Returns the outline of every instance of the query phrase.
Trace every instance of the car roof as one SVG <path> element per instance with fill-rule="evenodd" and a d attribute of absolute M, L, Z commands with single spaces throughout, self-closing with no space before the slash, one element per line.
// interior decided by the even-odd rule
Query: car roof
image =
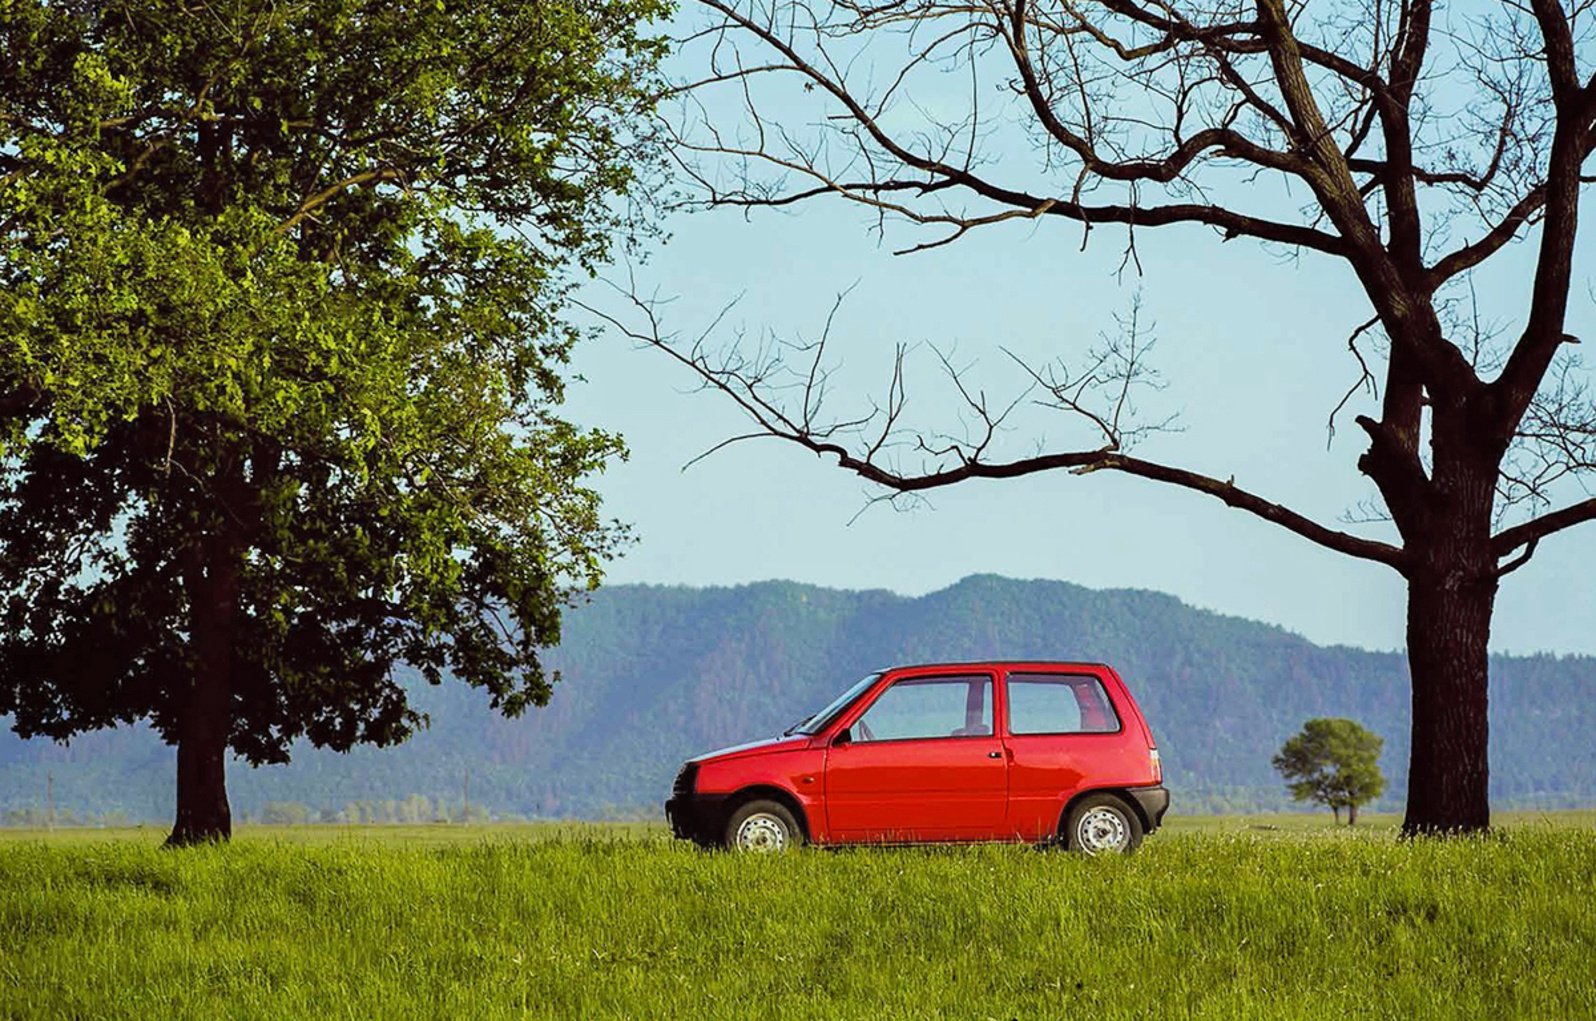
<path fill-rule="evenodd" d="M 1108 664 L 1096 661 L 1082 660 L 1013 659 L 992 659 L 982 660 L 910 663 L 900 663 L 881 668 L 882 673 L 908 669 L 977 668 L 992 667 L 1037 666 L 1072 668 L 1089 667 L 1111 669 Z"/>

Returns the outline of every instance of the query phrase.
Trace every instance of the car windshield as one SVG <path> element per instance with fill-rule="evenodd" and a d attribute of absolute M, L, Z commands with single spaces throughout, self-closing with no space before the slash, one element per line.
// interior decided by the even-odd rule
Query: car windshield
<path fill-rule="evenodd" d="M 821 710 L 790 729 L 787 733 L 812 735 L 821 731 L 876 681 L 882 675 L 878 672 L 867 675 L 849 688 Z"/>

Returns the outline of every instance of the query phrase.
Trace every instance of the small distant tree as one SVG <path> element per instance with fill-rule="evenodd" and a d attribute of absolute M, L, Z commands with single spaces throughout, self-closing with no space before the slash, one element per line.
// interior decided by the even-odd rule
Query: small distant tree
<path fill-rule="evenodd" d="M 1307 721 L 1302 731 L 1288 740 L 1272 761 L 1275 769 L 1283 775 L 1295 800 L 1316 802 L 1331 807 L 1338 824 L 1342 807 L 1348 810 L 1348 825 L 1355 825 L 1358 806 L 1378 797 L 1384 790 L 1385 780 L 1377 763 L 1384 739 L 1349 718 L 1319 718 Z"/>

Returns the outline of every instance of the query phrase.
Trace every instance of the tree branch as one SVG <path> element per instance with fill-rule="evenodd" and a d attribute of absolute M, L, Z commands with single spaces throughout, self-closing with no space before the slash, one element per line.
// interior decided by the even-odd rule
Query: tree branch
<path fill-rule="evenodd" d="M 1224 481 L 1189 470 L 1123 454 L 1109 447 L 1052 453 L 1006 461 L 984 461 L 981 455 L 1008 411 L 994 417 L 987 413 L 984 401 L 973 398 L 955 372 L 954 381 L 970 408 L 987 423 L 984 438 L 968 447 L 955 444 L 933 449 L 922 441 L 920 449 L 938 458 L 952 458 L 954 463 L 923 473 L 904 473 L 877 462 L 897 414 L 889 410 L 886 431 L 861 454 L 842 441 L 846 430 L 874 418 L 827 425 L 814 423 L 813 412 L 819 403 L 813 369 L 822 358 L 824 338 L 806 352 L 813 358 L 800 386 L 802 414 L 795 418 L 769 395 L 781 388 L 772 381 L 779 362 L 743 368 L 741 363 L 720 367 L 711 364 L 701 349 L 702 339 L 685 350 L 661 331 L 653 306 L 630 291 L 616 287 L 647 320 L 644 328 L 633 327 L 611 314 L 588 305 L 582 306 L 632 339 L 658 349 L 697 376 L 706 388 L 721 392 L 734 401 L 765 434 L 822 455 L 834 456 L 839 466 L 876 485 L 900 494 L 916 494 L 974 479 L 1004 479 L 1062 469 L 1081 476 L 1098 471 L 1116 471 L 1209 495 L 1334 551 L 1406 570 L 1407 554 L 1398 547 L 1331 529 L 1297 512 L 1236 486 L 1233 478 Z M 901 351 L 888 406 L 901 407 Z"/>
<path fill-rule="evenodd" d="M 376 168 L 356 174 L 334 183 L 304 199 L 294 213 L 275 228 L 274 234 L 279 236 L 288 232 L 326 203 L 349 188 L 367 184 L 373 184 L 404 178 L 404 173 L 395 167 Z"/>
<path fill-rule="evenodd" d="M 1154 227 L 1186 223 L 1220 228 L 1225 240 L 1245 236 L 1340 256 L 1349 254 L 1345 242 L 1336 235 L 1298 224 L 1283 223 L 1241 213 L 1220 206 L 1197 203 L 1174 203 L 1144 207 L 1124 204 L 1094 205 L 1039 195 L 994 184 L 970 172 L 931 160 L 918 160 L 915 165 L 941 180 L 919 181 L 906 180 L 852 181 L 833 180 L 817 168 L 754 150 L 695 146 L 684 143 L 683 148 L 737 157 L 755 158 L 814 179 L 819 185 L 786 195 L 712 196 L 709 205 L 752 207 L 778 207 L 828 193 L 889 211 L 921 225 L 946 225 L 966 231 L 973 227 L 1018 217 L 1057 216 L 1087 225 L 1112 224 Z M 898 191 L 925 193 L 956 186 L 965 188 L 986 199 L 1011 207 L 1009 213 L 980 216 L 962 216 L 947 212 L 924 213 L 901 203 L 888 203 L 877 196 Z"/>
<path fill-rule="evenodd" d="M 1498 557 L 1505 556 L 1521 546 L 1532 543 L 1554 533 L 1596 518 L 1596 498 L 1590 498 L 1504 530 L 1492 538 L 1493 549 Z"/>
<path fill-rule="evenodd" d="M 1428 285 L 1431 291 L 1438 289 L 1443 283 L 1483 262 L 1515 237 L 1521 228 L 1529 224 L 1544 206 L 1546 198 L 1545 184 L 1541 183 L 1534 187 L 1516 202 L 1502 218 L 1479 241 L 1465 245 L 1439 259 L 1428 272 Z"/>
<path fill-rule="evenodd" d="M 939 181 L 962 187 L 990 201 L 1029 211 L 1045 205 L 1047 213 L 1085 223 L 1120 223 L 1138 226 L 1159 226 L 1177 223 L 1203 223 L 1223 229 L 1228 237 L 1244 235 L 1343 256 L 1348 252 L 1340 237 L 1309 227 L 1275 222 L 1212 205 L 1197 203 L 1174 203 L 1143 208 L 1133 205 L 1088 206 L 1073 197 L 1067 200 L 1000 186 L 973 172 L 967 164 L 956 164 L 916 151 L 893 136 L 842 82 L 802 56 L 776 28 L 762 25 L 724 0 L 699 1 L 780 54 L 794 72 L 806 79 L 806 86 L 825 93 L 845 109 L 847 117 L 872 141 L 897 161 L 934 179 L 920 185 L 925 188 Z M 1198 152 L 1222 142 L 1240 147 L 1245 141 L 1232 133 L 1224 136 L 1204 135 L 1195 149 L 1189 143 L 1164 160 L 1113 163 L 1097 159 L 1087 172 L 1106 179 L 1134 180 L 1168 180 Z M 899 180 L 845 188 L 815 166 L 782 158 L 760 148 L 740 148 L 721 145 L 696 146 L 683 142 L 684 149 L 765 161 L 778 168 L 806 175 L 828 185 L 829 190 L 852 197 L 866 190 L 908 187 Z M 1296 158 L 1246 143 L 1272 169 L 1306 164 Z M 930 218 L 898 207 L 894 210 L 920 222 L 958 222 L 958 218 L 942 213 Z M 754 199 L 749 205 L 778 204 L 787 200 L 770 202 Z"/>
<path fill-rule="evenodd" d="M 1525 565 L 1533 557 L 1538 545 L 1539 539 L 1531 539 L 1525 546 L 1522 553 L 1510 561 L 1499 566 L 1496 571 L 1496 577 L 1501 578 Z"/>

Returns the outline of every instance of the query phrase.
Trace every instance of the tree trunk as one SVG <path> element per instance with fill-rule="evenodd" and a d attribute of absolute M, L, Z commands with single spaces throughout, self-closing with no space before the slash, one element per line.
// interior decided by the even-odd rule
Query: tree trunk
<path fill-rule="evenodd" d="M 223 729 L 225 722 L 205 718 L 206 712 L 197 707 L 213 700 L 205 689 L 216 683 L 196 677 L 196 687 L 184 720 L 178 746 L 176 812 L 175 825 L 166 843 L 170 846 L 182 846 L 230 839 L 231 819 L 225 784 L 226 733 Z"/>
<path fill-rule="evenodd" d="M 225 780 L 225 764 L 231 725 L 231 667 L 239 590 L 239 567 L 226 542 L 210 543 L 210 563 L 189 572 L 185 583 L 190 597 L 194 659 L 194 672 L 185 705 L 181 709 L 177 762 L 176 819 L 167 846 L 180 846 L 227 840 L 231 834 L 231 819 Z"/>
<path fill-rule="evenodd" d="M 1334 821 L 1336 825 L 1340 825 L 1340 806 L 1333 804 L 1331 805 L 1334 817 Z"/>
<path fill-rule="evenodd" d="M 1348 804 L 1348 821 L 1347 825 L 1351 827 L 1356 825 L 1357 813 L 1357 804 Z"/>
<path fill-rule="evenodd" d="M 1439 546 L 1410 574 L 1407 642 L 1412 688 L 1412 737 L 1407 807 L 1402 831 L 1405 836 L 1476 833 L 1488 829 L 1488 642 L 1496 588 L 1495 565 L 1485 541 L 1460 542 L 1459 530 L 1441 527 L 1435 536 Z"/>

